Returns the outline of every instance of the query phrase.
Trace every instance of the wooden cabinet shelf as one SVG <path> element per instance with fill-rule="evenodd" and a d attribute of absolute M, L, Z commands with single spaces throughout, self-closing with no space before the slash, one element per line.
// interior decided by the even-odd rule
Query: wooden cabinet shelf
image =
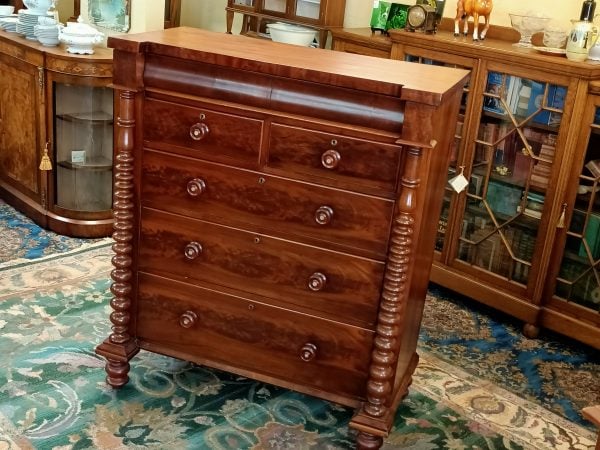
<path fill-rule="evenodd" d="M 368 54 L 378 53 L 382 57 L 468 68 L 472 72 L 460 129 L 456 132 L 456 155 L 447 178 L 455 177 L 460 166 L 471 183 L 462 193 L 449 192 L 440 221 L 443 231 L 438 237 L 431 280 L 523 320 L 525 335 L 535 337 L 542 325 L 600 349 L 599 268 L 596 263 L 600 258 L 600 193 L 578 195 L 578 185 L 600 186 L 600 178 L 595 178 L 584 166 L 588 161 L 599 159 L 600 63 L 595 61 L 577 62 L 540 54 L 532 49 L 514 47 L 519 38 L 509 29 L 493 26 L 485 41 L 474 44 L 470 37 L 454 37 L 449 21 L 443 21 L 439 31 L 432 35 L 390 29 L 389 37 L 374 36 L 367 30 L 336 29 L 332 31 L 334 50 Z M 514 117 L 489 111 L 490 99 L 501 99 L 501 108 L 509 107 Z M 523 212 L 504 229 L 502 224 L 518 211 Z M 478 205 L 486 194 L 491 211 Z M 532 153 L 522 153 L 526 140 L 531 145 Z M 571 325 L 567 326 L 558 317 L 563 317 Z M 497 169 L 506 171 L 506 175 L 497 174 Z"/>
<path fill-rule="evenodd" d="M 284 22 L 303 26 L 315 29 L 318 33 L 318 43 L 321 48 L 325 48 L 329 29 L 342 26 L 344 18 L 346 0 L 279 0 L 275 1 L 271 0 L 228 0 L 226 9 L 227 33 L 232 33 L 234 14 L 242 14 L 242 26 L 240 34 L 256 37 L 271 38 L 266 32 L 266 24 L 273 22 Z"/>
<path fill-rule="evenodd" d="M 89 123 L 93 125 L 113 125 L 113 118 L 112 114 L 107 113 L 103 111 L 97 111 L 89 112 L 84 112 L 73 113 L 63 114 L 56 114 L 56 118 L 62 120 L 70 122 L 82 122 Z"/>
<path fill-rule="evenodd" d="M 80 163 L 68 161 L 59 161 L 58 165 L 67 169 L 72 170 L 97 171 L 112 171 L 112 161 L 104 158 L 100 158 L 96 160 L 91 160 L 84 162 Z"/>

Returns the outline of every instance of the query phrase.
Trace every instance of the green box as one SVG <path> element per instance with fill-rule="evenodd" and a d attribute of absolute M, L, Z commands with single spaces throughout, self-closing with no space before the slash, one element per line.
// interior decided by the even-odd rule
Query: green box
<path fill-rule="evenodd" d="M 391 2 L 382 1 L 378 0 L 374 0 L 371 18 L 370 26 L 373 31 L 378 30 L 385 31 L 387 22 L 391 7 Z"/>
<path fill-rule="evenodd" d="M 408 5 L 397 3 L 391 3 L 390 9 L 387 20 L 385 30 L 394 29 L 401 29 L 405 28 L 407 19 L 407 12 L 410 5 Z"/>

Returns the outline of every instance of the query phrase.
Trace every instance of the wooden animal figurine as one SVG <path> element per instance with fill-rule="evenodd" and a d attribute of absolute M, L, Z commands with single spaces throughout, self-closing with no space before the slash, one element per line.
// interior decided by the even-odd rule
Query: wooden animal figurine
<path fill-rule="evenodd" d="M 460 20 L 464 20 L 463 33 L 466 37 L 468 33 L 468 19 L 471 15 L 474 19 L 473 40 L 476 41 L 480 39 L 483 40 L 489 28 L 490 15 L 493 7 L 493 0 L 458 0 L 457 5 L 457 11 L 455 19 L 455 28 L 454 35 L 459 37 L 459 24 Z M 478 32 L 479 26 L 479 16 L 483 16 L 485 20 L 485 24 L 481 33 Z"/>

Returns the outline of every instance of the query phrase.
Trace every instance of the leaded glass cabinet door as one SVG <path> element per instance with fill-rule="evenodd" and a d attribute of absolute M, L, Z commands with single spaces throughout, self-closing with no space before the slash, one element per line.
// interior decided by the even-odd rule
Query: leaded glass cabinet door
<path fill-rule="evenodd" d="M 572 317 L 578 317 L 580 321 L 600 326 L 600 96 L 591 96 L 587 106 L 580 144 L 581 156 L 575 164 L 572 188 L 567 200 L 563 205 L 566 211 L 567 223 L 564 223 L 565 236 L 563 241 L 558 241 L 562 256 L 553 286 L 553 295 L 547 306 Z"/>
<path fill-rule="evenodd" d="M 551 192 L 553 169 L 559 133 L 568 87 L 566 82 L 560 83 L 514 75 L 497 70 L 488 70 L 484 75 L 485 85 L 478 130 L 471 147 L 470 185 L 467 190 L 456 258 L 469 265 L 478 273 L 487 272 L 494 275 L 497 280 L 526 288 L 532 276 L 536 252 L 540 251 L 538 237 L 544 235 L 541 231 L 546 204 L 547 192 Z"/>
<path fill-rule="evenodd" d="M 468 128 L 468 120 L 471 115 L 470 98 L 471 87 L 469 80 L 463 89 L 463 94 L 453 144 L 452 142 L 451 156 L 448 171 L 448 179 L 454 178 L 465 169 L 464 158 L 464 149 L 466 142 L 464 133 Z M 444 55 L 438 52 L 415 48 L 406 47 L 404 60 L 410 62 L 460 68 L 473 71 L 475 64 L 474 60 L 467 58 Z M 448 183 L 445 187 L 441 211 L 438 223 L 435 246 L 437 260 L 442 256 L 438 253 L 450 247 L 451 242 L 448 238 L 451 234 L 451 213 L 456 203 L 455 192 Z"/>

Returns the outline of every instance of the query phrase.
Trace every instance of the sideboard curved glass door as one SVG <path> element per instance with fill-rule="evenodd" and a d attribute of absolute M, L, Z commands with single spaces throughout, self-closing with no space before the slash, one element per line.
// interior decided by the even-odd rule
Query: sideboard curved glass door
<path fill-rule="evenodd" d="M 95 86 L 54 83 L 54 123 L 56 175 L 55 180 L 55 205 L 68 210 L 85 212 L 106 211 L 112 208 L 113 118 L 113 90 L 106 86 Z"/>

